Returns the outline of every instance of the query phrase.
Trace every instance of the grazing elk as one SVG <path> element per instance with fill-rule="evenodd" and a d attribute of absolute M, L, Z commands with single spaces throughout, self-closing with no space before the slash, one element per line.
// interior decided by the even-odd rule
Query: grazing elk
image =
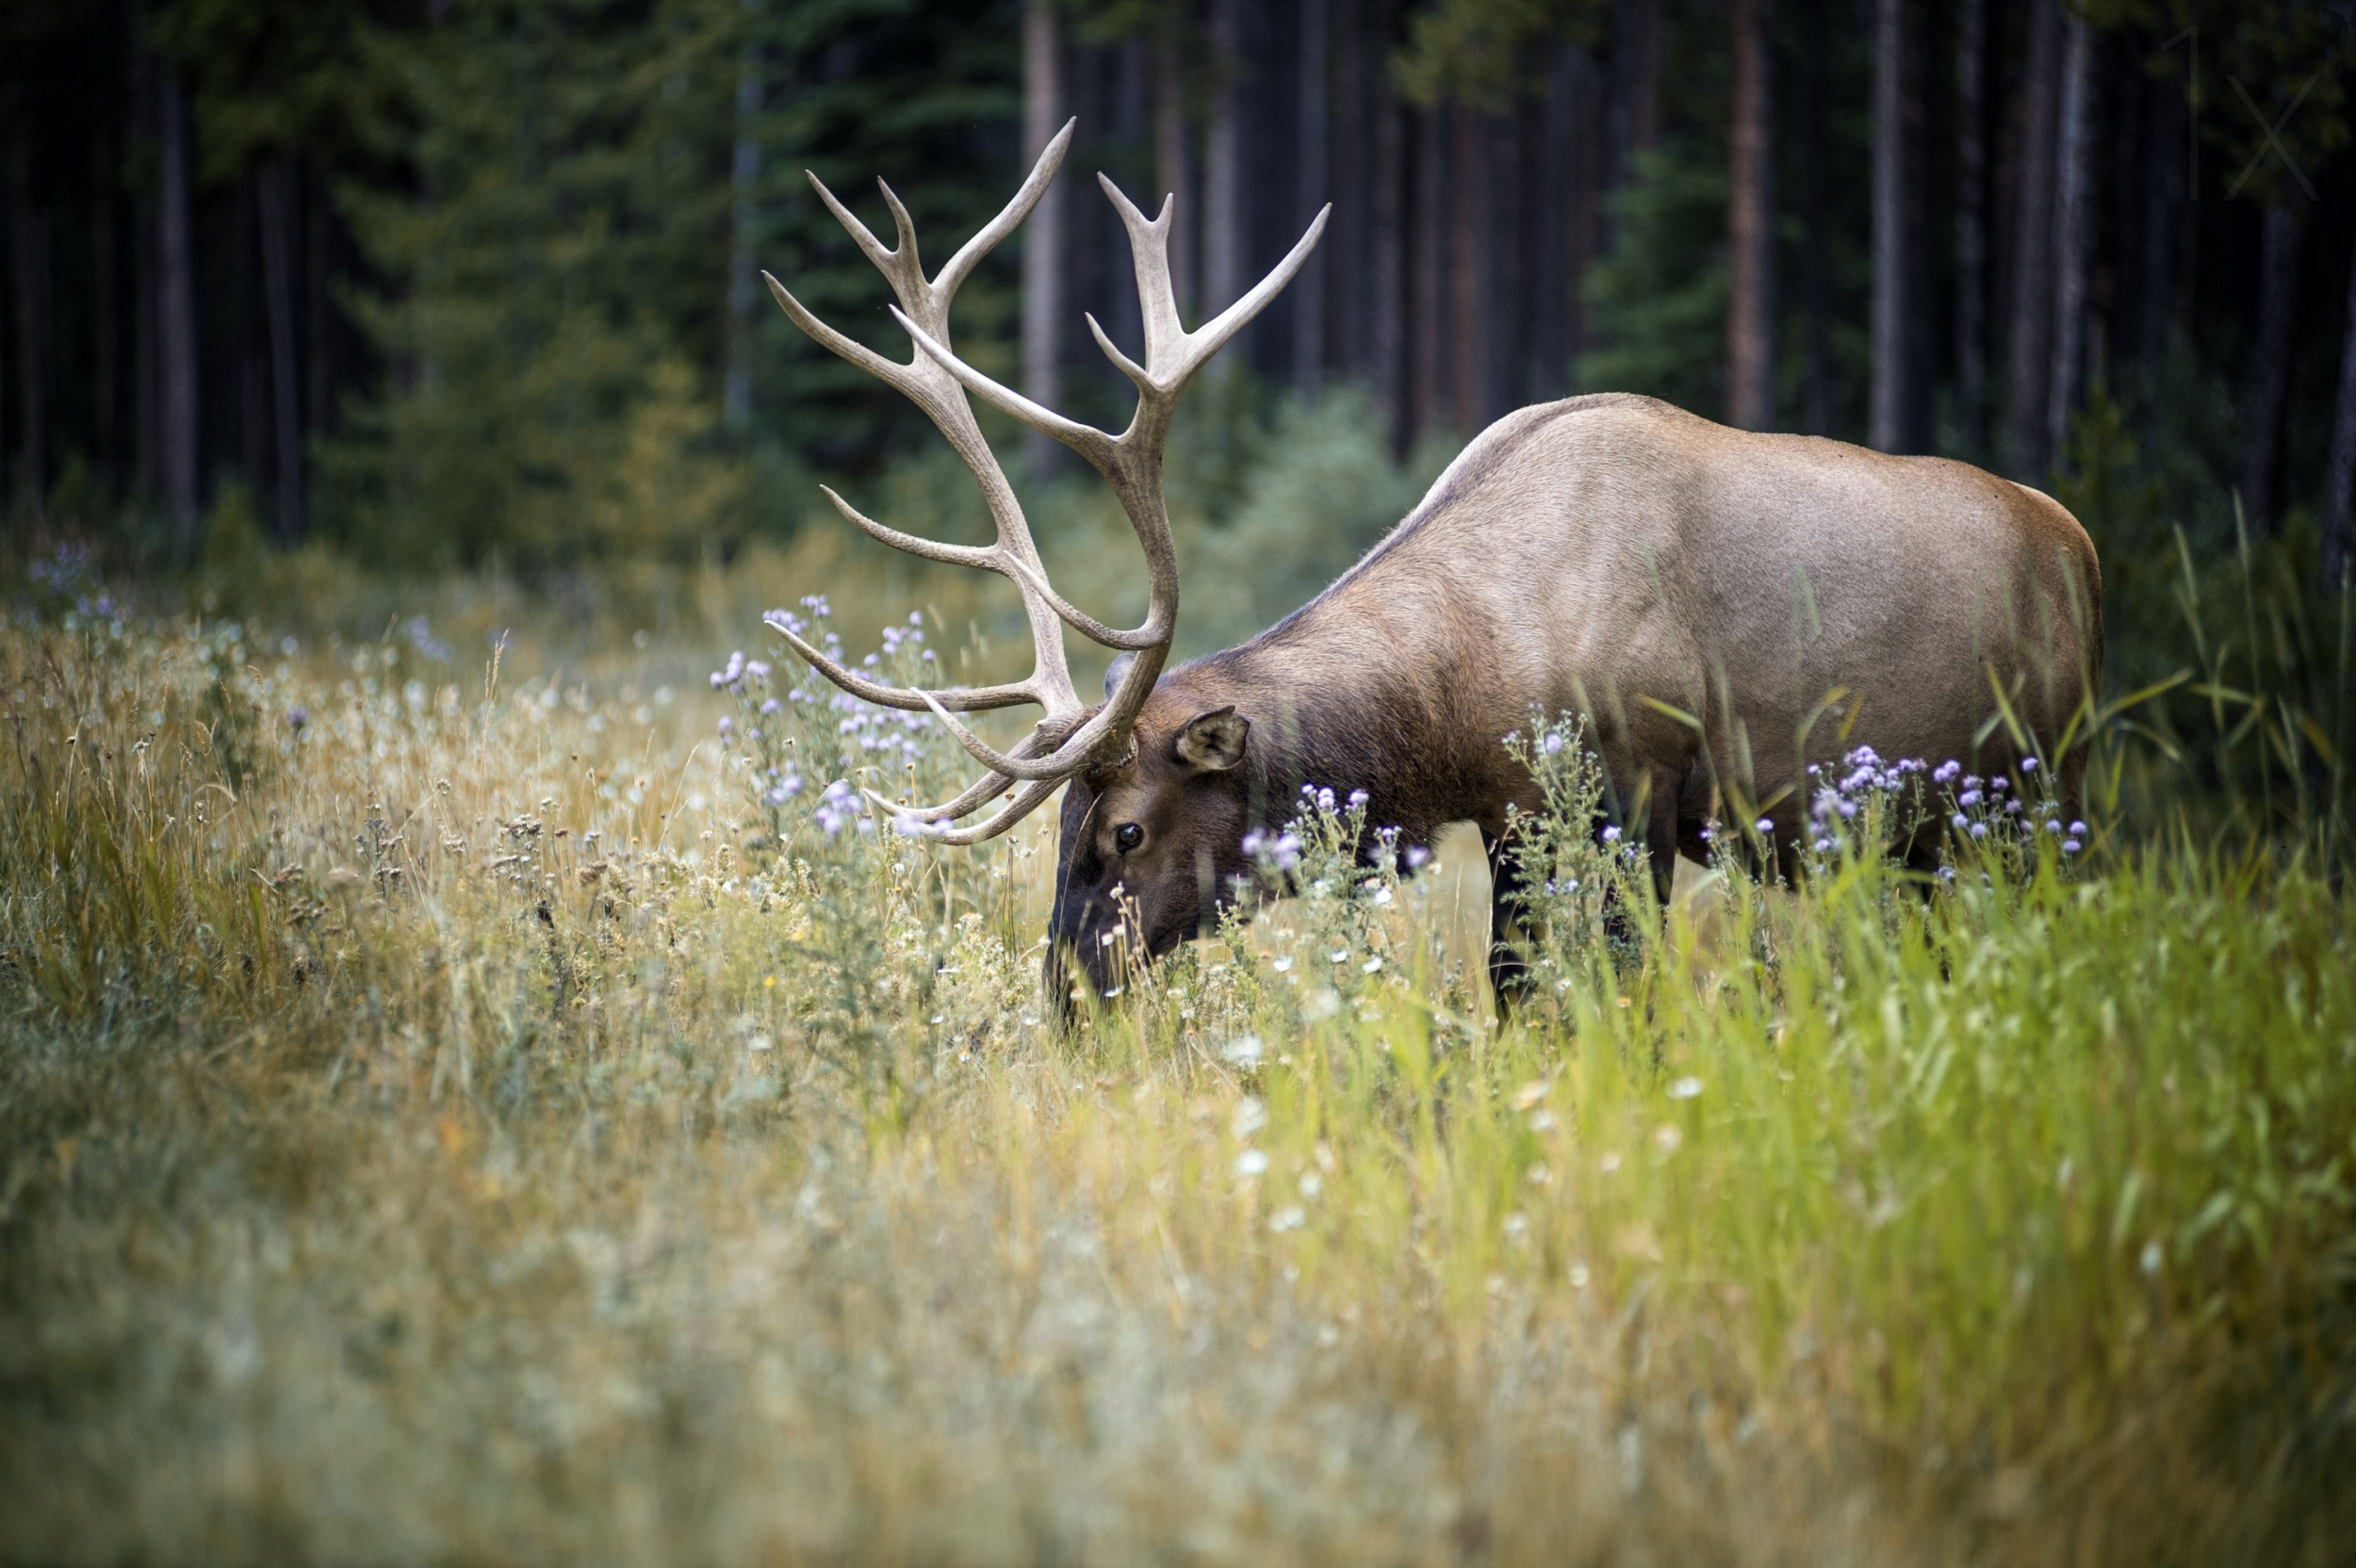
<path fill-rule="evenodd" d="M 1036 645 L 1033 675 L 1011 685 L 931 691 L 885 687 L 844 667 L 771 617 L 798 653 L 842 688 L 872 703 L 933 712 L 988 774 L 953 801 L 916 809 L 876 798 L 887 812 L 955 844 L 999 835 L 1066 786 L 1047 982 L 1060 996 L 1067 953 L 1104 989 L 1109 933 L 1132 919 L 1155 956 L 1197 934 L 1249 871 L 1240 841 L 1264 816 L 1287 813 L 1301 781 L 1369 795 L 1368 815 L 1415 845 L 1455 819 L 1476 822 L 1490 844 L 1501 929 L 1515 889 L 1501 843 L 1509 806 L 1537 806 L 1532 780 L 1499 743 L 1539 710 L 1587 712 L 1617 811 L 1644 840 L 1663 891 L 1679 850 L 1701 858 L 1706 826 L 1722 810 L 1780 814 L 1761 840 L 1770 855 L 1793 856 L 1807 767 L 1854 745 L 2002 772 L 2039 754 L 2060 762 L 2066 793 L 2077 783 L 2066 739 L 2100 669 L 2099 570 L 2091 543 L 2068 511 L 2042 494 L 1954 461 L 1887 456 L 1826 439 L 1736 432 L 1644 397 L 1599 394 L 1519 410 L 1479 434 L 1383 542 L 1311 603 L 1252 641 L 1166 672 L 1180 581 L 1159 477 L 1165 438 L 1182 388 L 1294 275 L 1323 231 L 1323 213 L 1267 279 L 1195 333 L 1181 326 L 1166 253 L 1171 202 L 1151 220 L 1100 176 L 1129 234 L 1143 312 L 1143 363 L 1131 359 L 1089 318 L 1099 347 L 1138 389 L 1135 417 L 1119 436 L 1068 420 L 973 369 L 951 350 L 947 307 L 977 260 L 1023 220 L 1060 165 L 1068 125 L 1006 207 L 928 281 L 907 211 L 886 186 L 899 243 L 889 251 L 812 176 L 821 197 L 890 282 L 916 352 L 902 365 L 827 328 L 770 277 L 777 302 L 804 332 L 923 407 L 976 476 L 997 528 L 991 546 L 945 546 L 882 526 L 826 491 L 849 522 L 903 551 L 1004 574 L 1021 593 Z M 1151 604 L 1139 627 L 1116 629 L 1065 601 L 1048 583 L 1020 505 L 975 422 L 965 391 L 1076 449 L 1113 487 L 1146 557 Z M 1100 705 L 1080 701 L 1065 663 L 1063 624 L 1119 652 Z M 954 715 L 1028 702 L 1046 714 L 1011 752 L 990 747 Z M 974 826 L 948 828 L 1011 791 L 1012 799 Z M 1513 972 L 1501 945 L 1492 972 Z"/>

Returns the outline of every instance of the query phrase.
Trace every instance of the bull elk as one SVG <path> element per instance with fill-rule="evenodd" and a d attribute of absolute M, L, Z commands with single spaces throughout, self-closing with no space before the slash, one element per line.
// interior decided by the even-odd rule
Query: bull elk
<path fill-rule="evenodd" d="M 944 545 L 886 527 L 826 490 L 846 520 L 896 549 L 1005 575 L 1020 594 L 1036 646 L 1033 674 L 1014 684 L 938 690 L 892 688 L 860 677 L 770 617 L 799 655 L 847 693 L 881 706 L 931 712 L 987 772 L 954 800 L 917 808 L 875 797 L 888 814 L 957 845 L 1002 834 L 1066 786 L 1047 976 L 1060 994 L 1067 953 L 1104 989 L 1111 932 L 1132 920 L 1153 956 L 1187 940 L 1250 881 L 1241 841 L 1264 812 L 1284 810 L 1303 781 L 1369 795 L 1368 815 L 1414 846 L 1457 819 L 1477 823 L 1490 846 L 1501 933 L 1516 890 L 1502 842 L 1509 807 L 1536 807 L 1534 781 L 1499 743 L 1537 711 L 1583 711 L 1620 813 L 1644 840 L 1663 890 L 1680 850 L 1699 859 L 1714 815 L 1792 803 L 1758 846 L 1768 856 L 1793 856 L 1806 768 L 1853 745 L 2000 772 L 2043 755 L 2073 797 L 2079 771 L 2066 737 L 2100 670 L 2099 569 L 2092 545 L 2069 511 L 2043 494 L 1951 460 L 1884 455 L 1824 438 L 1740 433 L 1644 397 L 1596 394 L 1519 410 L 1478 435 L 1390 535 L 1311 603 L 1246 644 L 1165 671 L 1180 598 L 1178 567 L 1160 482 L 1165 437 L 1187 381 L 1286 285 L 1320 237 L 1325 212 L 1261 283 L 1194 333 L 1182 327 L 1166 251 L 1174 197 L 1151 220 L 1100 174 L 1131 243 L 1144 326 L 1141 364 L 1088 318 L 1099 348 L 1137 388 L 1135 416 L 1118 436 L 1058 416 L 965 364 L 951 348 L 948 306 L 974 265 L 1023 220 L 1058 170 L 1072 135 L 1067 124 L 1006 208 L 927 280 L 908 213 L 886 185 L 898 244 L 889 250 L 812 175 L 817 193 L 891 284 L 914 352 L 907 364 L 884 358 L 824 324 L 766 273 L 777 301 L 801 330 L 922 407 L 976 477 L 996 528 L 990 546 Z M 1146 559 L 1150 606 L 1135 629 L 1110 627 L 1062 598 L 1049 583 L 1018 499 L 976 424 L 966 392 L 1078 451 L 1112 486 Z M 1118 653 L 1101 704 L 1082 703 L 1065 662 L 1064 626 Z M 1045 714 L 1011 751 L 990 746 L 957 714 L 1037 703 Z M 1501 941 L 1492 972 L 1513 970 Z"/>

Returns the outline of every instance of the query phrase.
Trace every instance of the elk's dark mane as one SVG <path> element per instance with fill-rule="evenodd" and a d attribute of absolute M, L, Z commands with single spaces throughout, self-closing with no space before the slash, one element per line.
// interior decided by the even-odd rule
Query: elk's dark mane
<path fill-rule="evenodd" d="M 1168 688 L 1206 708 L 1232 703 L 1252 722 L 1251 784 L 1255 816 L 1273 825 L 1290 817 L 1302 784 L 1331 789 L 1341 798 L 1359 789 L 1369 793 L 1369 824 L 1400 828 L 1406 842 L 1424 843 L 1442 824 L 1471 814 L 1473 803 L 1486 797 L 1506 758 L 1494 740 L 1474 736 L 1450 694 L 1478 675 L 1464 626 L 1443 616 L 1412 641 L 1367 637 L 1356 627 L 1348 598 L 1382 589 L 1372 556 L 1334 587 L 1273 629 L 1235 647 L 1188 662 L 1164 678 Z"/>

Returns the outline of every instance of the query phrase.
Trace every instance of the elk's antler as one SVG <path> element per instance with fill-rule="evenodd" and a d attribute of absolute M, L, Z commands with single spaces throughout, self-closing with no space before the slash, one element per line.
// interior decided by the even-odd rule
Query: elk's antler
<path fill-rule="evenodd" d="M 882 685 L 855 674 L 801 637 L 780 613 L 767 619 L 803 659 L 843 690 L 872 704 L 932 711 L 988 775 L 951 801 L 912 808 L 872 795 L 883 808 L 926 825 L 963 820 L 1017 784 L 1013 799 L 978 825 L 938 835 L 948 843 L 977 843 L 1010 828 L 1074 774 L 1120 762 L 1128 753 L 1135 722 L 1163 668 L 1173 633 L 1180 583 L 1161 485 L 1163 450 L 1177 401 L 1190 377 L 1288 284 L 1319 238 L 1330 208 L 1320 213 L 1286 257 L 1249 293 L 1191 335 L 1180 323 L 1166 249 L 1175 197 L 1150 221 L 1107 178 L 1098 176 L 1130 237 L 1144 322 L 1144 365 L 1126 357 L 1089 315 L 1088 324 L 1103 352 L 1137 386 L 1138 403 L 1128 428 L 1118 437 L 1049 411 L 968 366 L 951 349 L 946 313 L 957 290 L 981 258 L 1026 218 L 1060 167 L 1073 130 L 1069 122 L 1048 145 L 1014 199 L 929 281 L 924 275 L 911 220 L 890 186 L 878 184 L 897 227 L 898 245 L 890 251 L 811 174 L 817 193 L 891 285 L 899 302 L 892 312 L 917 349 L 906 365 L 878 355 L 820 321 L 770 275 L 762 276 L 788 317 L 814 340 L 910 398 L 930 417 L 979 482 L 996 528 L 996 542 L 988 547 L 953 546 L 911 535 L 866 517 L 829 488 L 825 493 L 847 520 L 881 542 L 923 558 L 993 571 L 1010 580 L 1023 598 L 1035 646 L 1034 673 L 1013 684 L 934 691 Z M 1149 574 L 1149 608 L 1141 625 L 1123 631 L 1092 617 L 1056 594 L 1047 578 L 1019 501 L 974 419 L 965 390 L 1075 449 L 1111 483 L 1144 553 Z M 1080 703 L 1070 676 L 1062 636 L 1064 624 L 1107 647 L 1136 654 L 1117 689 L 1092 712 Z M 990 747 L 955 714 L 1038 702 L 1045 716 L 1010 752 Z"/>

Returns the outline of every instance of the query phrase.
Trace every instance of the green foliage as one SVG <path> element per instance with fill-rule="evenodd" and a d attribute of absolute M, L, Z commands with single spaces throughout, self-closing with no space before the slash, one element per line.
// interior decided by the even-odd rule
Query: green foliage
<path fill-rule="evenodd" d="M 802 183 L 805 164 L 870 207 L 859 183 L 878 171 L 894 179 L 941 260 L 1003 194 L 999 148 L 971 127 L 1011 119 L 1010 74 L 995 17 L 874 3 L 842 8 L 746 7 L 730 0 L 665 0 L 649 7 L 561 0 L 459 6 L 438 21 L 374 26 L 358 45 L 357 74 L 400 90 L 351 107 L 363 143 L 407 178 L 347 186 L 342 204 L 382 287 L 350 302 L 393 371 L 382 396 L 352 411 L 351 434 L 323 455 L 335 527 L 367 558 L 411 567 L 502 558 L 534 569 L 593 554 L 683 554 L 783 525 L 807 504 L 772 494 L 806 463 L 859 464 L 920 422 L 885 389 L 803 340 L 764 299 L 744 325 L 755 347 L 754 431 L 739 440 L 720 431 L 714 374 L 730 324 L 725 307 L 734 142 L 749 136 L 761 155 L 751 201 L 755 257 L 845 330 L 884 342 L 881 283 Z M 965 291 L 958 325 L 988 342 L 1006 318 L 1004 268 L 991 267 Z M 766 83 L 764 106 L 740 121 L 734 106 L 744 72 Z"/>
<path fill-rule="evenodd" d="M 1529 730 L 1507 737 L 1506 748 L 1537 783 L 1544 806 L 1534 813 L 1509 808 L 1507 844 L 1522 890 L 1514 919 L 1522 956 L 1536 977 L 1528 1004 L 1541 1016 L 1560 1020 L 1562 1002 L 1577 982 L 1611 985 L 1618 966 L 1640 954 L 1635 931 L 1660 914 L 1648 862 L 1618 825 L 1608 823 L 1610 792 L 1601 764 L 1588 744 L 1589 726 L 1579 715 L 1552 718 L 1533 711 Z"/>
<path fill-rule="evenodd" d="M 1019 182 L 1019 7 L 1006 0 L 966 8 L 912 6 L 897 0 L 745 9 L 730 0 L 706 2 L 746 18 L 747 41 L 769 71 L 769 106 L 757 122 L 761 143 L 756 257 L 822 318 L 888 355 L 904 358 L 912 351 L 886 312 L 890 289 L 808 187 L 805 171 L 819 177 L 875 231 L 889 237 L 892 224 L 872 182 L 887 181 L 909 207 L 930 269 L 936 269 L 1000 208 Z M 808 340 L 765 300 L 756 314 L 756 414 L 759 426 L 820 466 L 867 467 L 884 451 L 939 438 L 903 399 Z M 960 353 L 993 375 L 1013 376 L 1016 237 L 961 288 L 952 321 Z"/>
<path fill-rule="evenodd" d="M 2169 42 L 2145 58 L 2145 69 L 2161 77 L 2181 81 L 2201 109 L 2197 122 L 2201 137 L 2223 155 L 2236 193 L 2273 205 L 2313 195 L 2307 183 L 2350 139 L 2345 100 L 2351 68 L 2356 68 L 2356 36 L 2336 8 L 2305 0 L 2091 0 L 2081 8 L 2096 25 L 2108 28 L 2140 27 L 2151 43 Z M 2188 34 L 2197 39 L 2201 74 L 2197 86 L 2192 76 Z"/>
<path fill-rule="evenodd" d="M 251 491 L 242 483 L 224 483 L 205 520 L 197 571 L 200 592 L 207 609 L 233 615 L 245 612 L 267 594 L 266 572 L 269 553 Z"/>
<path fill-rule="evenodd" d="M 1364 398 L 1344 390 L 1309 404 L 1286 400 L 1267 428 L 1253 433 L 1253 458 L 1236 477 L 1232 504 L 1218 504 L 1221 485 L 1184 476 L 1171 487 L 1184 503 L 1185 528 L 1178 537 L 1188 576 L 1181 630 L 1187 651 L 1207 651 L 1243 641 L 1311 600 L 1403 518 L 1454 452 L 1444 435 L 1400 465 L 1387 451 L 1376 413 Z"/>
<path fill-rule="evenodd" d="M 1443 0 L 1440 4 L 1411 12 L 1407 20 L 1408 41 L 1399 53 L 1394 74 L 1409 100 L 1427 105 L 1448 100 L 1470 103 L 1495 112 L 1539 85 L 1549 64 L 1547 45 L 1561 41 L 1594 46 L 1611 8 L 1601 0 Z"/>
<path fill-rule="evenodd" d="M 1636 155 L 1634 175 L 1610 203 L 1620 238 L 1614 250 L 1592 268 L 1587 284 L 1589 307 L 1602 331 L 1603 345 L 1581 356 L 1577 368 L 1581 388 L 1645 393 L 1693 410 L 1714 411 L 1723 403 L 1722 380 L 1729 280 L 1724 248 L 1727 186 L 1723 156 L 1703 144 L 1678 141 Z"/>
<path fill-rule="evenodd" d="M 1371 403 L 1353 390 L 1339 389 L 1314 402 L 1274 399 L 1246 376 L 1224 374 L 1193 388 L 1171 433 L 1164 487 L 1184 576 L 1178 650 L 1183 658 L 1229 646 L 1260 631 L 1315 596 L 1402 519 L 1455 452 L 1451 439 L 1436 435 L 1402 464 L 1391 458 Z M 1035 533 L 1060 591 L 1115 619 L 1142 613 L 1146 590 L 1134 533 L 1101 478 L 1069 469 L 1049 482 L 1020 484 Z M 987 538 L 989 522 L 971 475 L 935 438 L 930 450 L 845 492 L 864 513 L 902 529 L 955 543 Z M 911 585 L 919 605 L 974 574 L 913 566 L 906 557 L 859 541 L 854 559 Z M 1008 592 L 983 629 L 1028 647 L 1017 602 Z M 830 512 L 811 528 L 834 537 L 848 531 Z M 1072 649 L 1075 662 L 1098 657 L 1085 646 Z M 831 580 L 811 580 L 799 589 L 833 588 Z"/>
<path fill-rule="evenodd" d="M 1723 14 L 1712 8 L 1665 8 L 1664 55 L 1682 63 L 1661 82 L 1661 139 L 1632 156 L 1629 179 L 1610 197 L 1611 243 L 1587 272 L 1588 315 L 1595 343 L 1575 367 L 1579 389 L 1644 392 L 1712 417 L 1722 409 L 1727 302 L 1726 128 L 1730 94 Z M 1775 66 L 1780 107 L 1775 133 L 1778 206 L 1786 215 L 1777 237 L 1777 426 L 1789 430 L 1808 429 L 1809 291 L 1822 291 L 1826 435 L 1861 440 L 1869 369 L 1870 192 L 1872 46 L 1870 29 L 1844 28 L 1815 8 L 1785 8 L 1777 14 Z M 1804 192 L 1813 187 L 1822 222 L 1812 237 L 1803 218 Z"/>
<path fill-rule="evenodd" d="M 2075 416 L 2053 482 L 2053 494 L 2085 526 L 2102 564 L 2106 639 L 2134 665 L 2122 666 L 2116 658 L 2106 660 L 2108 677 L 2136 685 L 2159 673 L 2144 666 L 2151 660 L 2168 660 L 2182 620 L 2166 584 L 2173 572 L 2174 541 L 2165 515 L 2165 484 L 2145 466 L 2140 443 L 2120 402 L 2099 382 L 2089 389 L 2086 408 Z"/>
<path fill-rule="evenodd" d="M 226 180 L 244 173 L 255 158 L 268 154 L 299 152 L 323 162 L 353 153 L 352 127 L 372 109 L 378 113 L 392 80 L 359 68 L 358 36 L 368 21 L 368 11 L 345 0 L 174 0 L 157 12 L 151 33 L 153 47 L 195 80 L 194 108 L 202 178 Z M 423 19 L 405 4 L 381 13 L 416 26 Z"/>
<path fill-rule="evenodd" d="M 679 352 L 699 315 L 712 208 L 692 150 L 700 106 L 714 94 L 670 91 L 669 84 L 716 65 L 707 36 L 680 8 L 660 8 L 654 27 L 622 7 L 529 5 L 463 7 L 437 27 L 376 35 L 374 69 L 406 84 L 404 112 L 368 131 L 414 160 L 419 197 L 352 190 L 347 202 L 356 236 L 400 292 L 356 302 L 362 322 L 398 368 L 384 400 L 361 412 L 335 462 L 347 533 L 368 555 L 412 565 L 479 560 L 496 550 L 540 564 L 622 542 L 679 545 L 722 530 L 736 518 L 674 507 L 712 498 L 724 482 L 696 472 L 696 436 L 715 423 Z M 675 483 L 649 515 L 618 518 L 614 499 L 662 481 L 630 471 L 651 456 Z"/>
<path fill-rule="evenodd" d="M 2176 384 L 2158 402 L 2160 453 L 2148 458 L 2122 407 L 2101 384 L 2091 389 L 2054 477 L 2055 494 L 2086 525 L 2102 560 L 2106 681 L 2121 697 L 2120 721 L 2184 767 L 2161 787 L 2149 776 L 2148 760 L 2116 755 L 2110 787 L 2116 794 L 2136 771 L 2155 814 L 2191 806 L 2259 836 L 2289 832 L 2332 862 L 2350 846 L 2356 802 L 2350 799 L 2347 747 L 2356 717 L 2356 662 L 2350 595 L 2327 593 L 2302 564 L 2312 550 L 2297 533 L 2253 543 L 2215 479 L 2226 396 L 2199 379 L 2187 355 L 2177 354 L 2162 384 Z"/>

